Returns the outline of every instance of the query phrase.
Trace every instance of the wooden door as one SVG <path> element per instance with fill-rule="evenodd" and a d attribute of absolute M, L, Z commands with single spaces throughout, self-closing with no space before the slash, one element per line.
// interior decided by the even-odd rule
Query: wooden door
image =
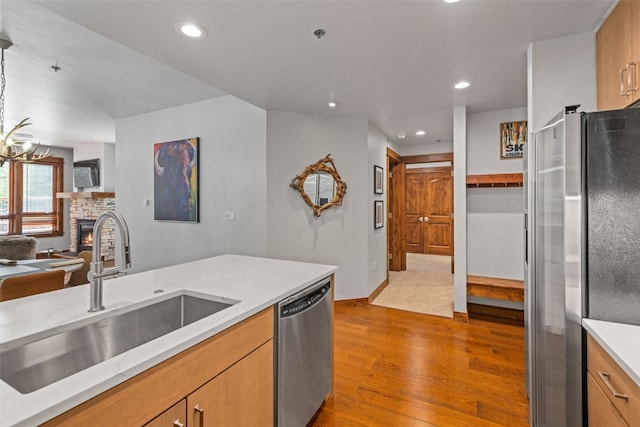
<path fill-rule="evenodd" d="M 407 252 L 429 254 L 452 255 L 452 246 L 451 242 L 452 224 L 451 218 L 452 208 L 452 180 L 450 168 L 439 168 L 432 170 L 422 169 L 407 170 L 405 183 L 406 191 L 406 208 L 405 212 L 406 232 L 406 244 Z"/>
<path fill-rule="evenodd" d="M 422 175 L 423 185 L 425 192 L 424 196 L 423 221 L 424 226 L 423 239 L 423 253 L 430 254 L 451 255 L 452 251 L 451 239 L 452 225 L 451 219 L 452 207 L 452 179 L 450 171 L 427 173 Z"/>
<path fill-rule="evenodd" d="M 388 257 L 388 270 L 393 271 L 401 271 L 406 270 L 405 231 L 404 221 L 405 189 L 405 165 L 398 159 L 388 156 L 388 193 L 387 197 L 388 203 L 388 222 L 389 226 L 387 231 Z"/>
<path fill-rule="evenodd" d="M 424 199 L 423 179 L 421 174 L 411 173 L 407 171 L 405 183 L 406 199 L 405 217 L 406 235 L 406 251 L 413 253 L 424 253 L 424 242 L 423 237 L 424 233 L 422 220 Z"/>

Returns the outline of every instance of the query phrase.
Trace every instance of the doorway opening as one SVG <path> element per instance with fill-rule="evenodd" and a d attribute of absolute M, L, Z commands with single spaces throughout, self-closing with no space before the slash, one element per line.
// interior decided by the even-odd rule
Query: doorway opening
<path fill-rule="evenodd" d="M 453 267 L 453 153 L 445 153 L 402 157 L 388 148 L 387 155 L 389 217 L 388 221 L 387 240 L 389 256 L 388 267 L 389 284 L 372 303 L 379 305 L 447 317 L 453 317 L 453 298 L 454 292 Z"/>

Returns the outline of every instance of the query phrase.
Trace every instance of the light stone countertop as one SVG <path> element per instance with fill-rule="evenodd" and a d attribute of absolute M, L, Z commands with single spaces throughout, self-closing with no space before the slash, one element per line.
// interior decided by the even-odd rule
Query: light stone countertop
<path fill-rule="evenodd" d="M 0 426 L 32 426 L 50 419 L 204 340 L 240 322 L 338 270 L 336 266 L 233 255 L 215 257 L 116 278 L 104 282 L 104 304 L 107 310 L 97 313 L 88 313 L 89 301 L 89 284 L 0 303 L 0 351 L 38 338 L 53 328 L 61 329 L 70 322 L 89 323 L 109 313 L 117 313 L 159 297 L 156 291 L 162 290 L 162 296 L 183 290 L 188 290 L 241 301 L 219 312 L 105 361 L 31 393 L 21 394 L 6 383 L 0 380 Z"/>
<path fill-rule="evenodd" d="M 582 325 L 592 336 L 619 365 L 636 384 L 640 387 L 640 326 L 616 323 L 591 319 L 582 319 Z"/>

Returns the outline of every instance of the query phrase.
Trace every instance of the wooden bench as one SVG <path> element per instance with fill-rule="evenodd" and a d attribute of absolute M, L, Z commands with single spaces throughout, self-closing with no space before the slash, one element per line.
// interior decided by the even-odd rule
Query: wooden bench
<path fill-rule="evenodd" d="M 524 302 L 524 281 L 518 280 L 472 275 L 467 275 L 467 295 L 506 301 Z M 467 309 L 470 317 L 488 320 L 507 321 L 505 322 L 520 325 L 524 325 L 524 314 L 523 310 L 491 306 L 474 303 L 468 303 Z"/>

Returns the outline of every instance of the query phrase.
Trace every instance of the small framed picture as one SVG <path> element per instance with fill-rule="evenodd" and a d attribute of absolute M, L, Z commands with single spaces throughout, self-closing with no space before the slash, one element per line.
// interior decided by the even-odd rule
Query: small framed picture
<path fill-rule="evenodd" d="M 383 201 L 381 200 L 377 200 L 375 201 L 374 202 L 374 228 L 377 229 L 382 228 L 384 224 L 384 210 Z"/>
<path fill-rule="evenodd" d="M 374 194 L 383 194 L 383 168 L 377 165 L 374 165 Z"/>
<path fill-rule="evenodd" d="M 510 159 L 523 158 L 524 145 L 527 141 L 527 121 L 518 121 L 516 122 L 510 122 L 500 123 L 500 159 Z"/>

